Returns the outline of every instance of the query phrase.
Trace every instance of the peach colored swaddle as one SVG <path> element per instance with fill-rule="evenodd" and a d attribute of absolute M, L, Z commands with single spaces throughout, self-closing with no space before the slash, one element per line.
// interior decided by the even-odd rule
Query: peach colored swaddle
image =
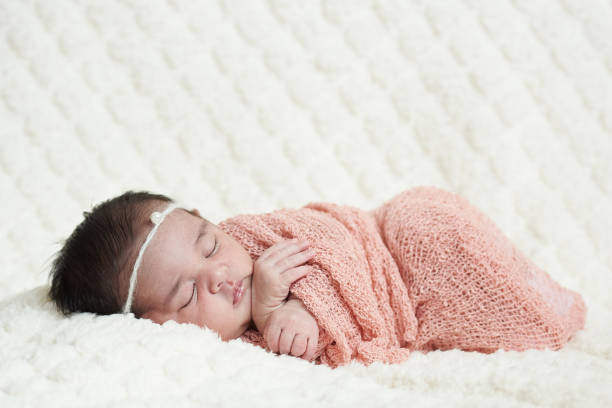
<path fill-rule="evenodd" d="M 317 361 L 335 367 L 355 360 L 367 364 L 377 361 L 396 363 L 407 359 L 412 350 L 456 349 L 490 352 L 500 349 L 517 350 L 550 348 L 558 349 L 584 326 L 586 307 L 580 295 L 559 285 L 517 249 L 489 218 L 458 195 L 431 187 L 417 187 L 401 193 L 372 211 L 329 203 L 311 203 L 299 209 L 283 209 L 268 213 L 239 215 L 223 221 L 218 226 L 239 241 L 255 260 L 264 250 L 280 240 L 294 238 L 306 238 L 317 253 L 310 262 L 313 271 L 292 285 L 291 290 L 302 301 L 318 322 L 320 333 Z M 248 331 L 242 339 L 265 347 L 265 342 L 258 332 Z"/>

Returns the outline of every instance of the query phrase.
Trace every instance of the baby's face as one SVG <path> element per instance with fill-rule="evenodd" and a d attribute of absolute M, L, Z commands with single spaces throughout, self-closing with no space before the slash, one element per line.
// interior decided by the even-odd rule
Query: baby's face
<path fill-rule="evenodd" d="M 224 341 L 236 338 L 243 334 L 251 322 L 251 279 L 253 271 L 253 263 L 247 251 L 234 239 L 212 224 L 201 218 L 196 210 L 195 215 L 181 209 L 176 209 L 165 218 L 145 252 L 139 272 L 135 296 L 135 302 L 140 310 L 145 310 L 142 316 L 160 324 L 168 320 L 190 323 L 209 328 L 217 332 Z"/>

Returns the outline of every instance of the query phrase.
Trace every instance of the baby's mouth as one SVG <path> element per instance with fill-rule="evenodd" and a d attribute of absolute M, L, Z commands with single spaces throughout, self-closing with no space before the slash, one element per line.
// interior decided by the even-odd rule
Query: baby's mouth
<path fill-rule="evenodd" d="M 244 292 L 244 288 L 243 284 L 244 278 L 243 278 L 234 285 L 233 292 L 233 305 L 234 305 L 238 304 L 241 300 L 243 296 Z"/>

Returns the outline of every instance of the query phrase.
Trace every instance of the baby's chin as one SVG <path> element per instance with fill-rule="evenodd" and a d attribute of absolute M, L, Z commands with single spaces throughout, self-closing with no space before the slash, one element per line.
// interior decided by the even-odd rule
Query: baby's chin
<path fill-rule="evenodd" d="M 224 341 L 228 341 L 240 338 L 247 330 L 251 328 L 251 323 L 249 322 L 250 323 L 246 323 L 233 333 L 230 334 L 220 335 L 220 338 Z"/>

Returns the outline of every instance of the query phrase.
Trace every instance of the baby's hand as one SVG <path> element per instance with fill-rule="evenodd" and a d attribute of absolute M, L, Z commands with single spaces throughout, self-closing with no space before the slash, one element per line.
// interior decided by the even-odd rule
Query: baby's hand
<path fill-rule="evenodd" d="M 267 322 L 263 332 L 264 338 L 270 350 L 282 354 L 288 354 L 311 361 L 317 348 L 318 343 L 319 329 L 315 319 L 306 309 L 300 300 L 296 299 L 291 299 L 281 307 L 273 312 Z"/>
<path fill-rule="evenodd" d="M 259 331 L 263 332 L 267 318 L 285 301 L 289 293 L 289 288 L 292 283 L 306 275 L 310 270 L 310 266 L 304 265 L 314 254 L 313 250 L 308 248 L 309 244 L 305 241 L 293 239 L 279 242 L 264 251 L 260 257 L 254 262 L 254 268 L 252 282 L 252 318 Z"/>

